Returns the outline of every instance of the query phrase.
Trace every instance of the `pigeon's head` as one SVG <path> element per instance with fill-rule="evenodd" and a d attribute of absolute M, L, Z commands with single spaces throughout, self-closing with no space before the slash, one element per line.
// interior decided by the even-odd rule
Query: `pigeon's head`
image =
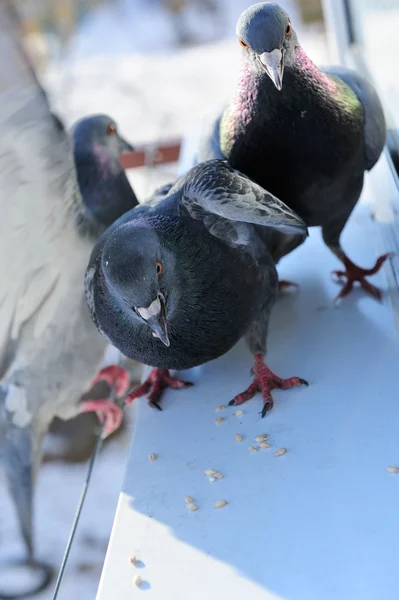
<path fill-rule="evenodd" d="M 136 324 L 146 324 L 154 337 L 158 338 L 166 346 L 170 345 L 168 334 L 168 319 L 173 311 L 174 305 L 174 262 L 172 254 L 166 249 L 162 247 L 157 235 L 147 222 L 138 220 L 118 226 L 107 239 L 102 251 L 101 266 L 107 288 L 119 310 L 129 321 L 133 320 Z"/>
<path fill-rule="evenodd" d="M 285 66 L 293 63 L 297 38 L 291 24 L 289 15 L 278 4 L 263 2 L 252 6 L 242 13 L 237 23 L 236 32 L 245 58 L 258 73 L 267 73 L 277 89 L 281 91 Z"/>
<path fill-rule="evenodd" d="M 71 132 L 74 144 L 75 153 L 81 156 L 85 154 L 97 154 L 101 160 L 101 156 L 108 157 L 119 160 L 119 155 L 133 150 L 133 146 L 121 137 L 118 131 L 115 121 L 106 115 L 99 114 L 83 118 L 75 123 Z"/>

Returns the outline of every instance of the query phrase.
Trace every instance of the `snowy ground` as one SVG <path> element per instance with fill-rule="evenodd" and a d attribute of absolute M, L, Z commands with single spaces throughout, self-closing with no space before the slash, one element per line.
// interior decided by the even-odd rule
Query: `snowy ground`
<path fill-rule="evenodd" d="M 121 39 L 118 28 L 120 24 L 116 16 L 107 25 L 107 44 L 102 40 L 100 54 L 98 42 L 98 30 L 94 27 L 88 42 L 90 58 L 84 58 L 81 42 L 79 51 L 73 48 L 73 59 L 64 62 L 63 66 L 52 65 L 44 77 L 54 107 L 68 124 L 87 113 L 108 112 L 119 122 L 121 132 L 134 143 L 181 135 L 194 129 L 205 119 L 220 109 L 229 97 L 236 79 L 238 58 L 238 45 L 235 39 L 191 49 L 147 54 L 132 53 L 112 52 L 113 41 Z M 130 427 L 121 438 L 110 443 L 101 455 L 97 465 L 59 599 L 68 600 L 74 596 L 88 600 L 95 596 L 127 457 L 131 431 Z M 56 566 L 60 563 L 75 510 L 87 469 L 87 465 L 47 464 L 42 469 L 36 496 L 36 533 L 38 555 Z M 0 556 L 21 554 L 21 547 L 12 509 L 3 489 L 0 487 Z M 177 168 L 172 165 L 153 170 L 149 169 L 136 170 L 129 176 L 141 198 L 157 185 L 174 177 Z M 323 32 L 318 25 L 303 30 L 301 38 L 303 45 L 316 62 L 328 62 Z M 38 596 L 36 600 L 49 600 L 52 596 L 52 587 L 46 592 Z"/>

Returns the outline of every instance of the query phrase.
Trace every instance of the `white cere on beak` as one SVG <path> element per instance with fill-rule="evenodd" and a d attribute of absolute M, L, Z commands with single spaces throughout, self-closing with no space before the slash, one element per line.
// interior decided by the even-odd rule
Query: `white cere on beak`
<path fill-rule="evenodd" d="M 136 309 L 138 313 L 143 319 L 147 320 L 152 317 L 155 317 L 160 314 L 161 310 L 161 303 L 159 298 L 156 298 L 147 308 L 143 308 L 141 307 Z"/>
<path fill-rule="evenodd" d="M 283 62 L 283 54 L 281 50 L 277 48 L 270 52 L 265 52 L 260 55 L 259 58 L 261 62 L 264 66 L 268 75 L 273 82 L 279 92 L 282 88 L 283 71 L 284 67 Z"/>

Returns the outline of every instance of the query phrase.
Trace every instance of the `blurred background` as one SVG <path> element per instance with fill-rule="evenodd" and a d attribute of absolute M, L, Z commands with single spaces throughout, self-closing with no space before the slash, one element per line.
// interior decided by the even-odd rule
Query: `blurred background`
<path fill-rule="evenodd" d="M 48 93 L 53 109 L 68 126 L 84 115 L 100 112 L 110 113 L 115 117 L 122 135 L 133 144 L 156 144 L 194 132 L 221 110 L 233 91 L 238 71 L 239 47 L 236 40 L 235 27 L 238 17 L 252 2 L 248 0 L 18 0 L 17 5 L 23 18 L 25 42 L 41 81 Z M 38 555 L 55 565 L 60 564 L 87 467 L 86 462 L 93 448 L 97 422 L 93 415 L 85 415 L 67 423 L 55 422 L 46 442 L 46 453 L 36 496 L 36 534 Z M 134 407 L 127 409 L 127 425 L 105 445 L 98 462 L 59 598 L 95 598 L 129 448 Z M 345 4 L 351 12 L 351 38 L 361 44 L 369 66 L 386 101 L 391 107 L 398 106 L 398 81 L 396 77 L 398 52 L 399 0 L 348 0 Z M 279 0 L 288 12 L 302 44 L 314 62 L 321 64 L 331 62 L 323 19 L 322 0 Z M 129 179 L 142 201 L 155 186 L 172 180 L 177 174 L 177 162 L 155 167 L 147 166 L 129 171 Z M 5 490 L 0 488 L 0 556 L 23 552 L 13 512 Z M 51 588 L 35 598 L 45 600 L 52 598 Z M 139 379 L 140 367 L 132 365 L 134 376 Z"/>

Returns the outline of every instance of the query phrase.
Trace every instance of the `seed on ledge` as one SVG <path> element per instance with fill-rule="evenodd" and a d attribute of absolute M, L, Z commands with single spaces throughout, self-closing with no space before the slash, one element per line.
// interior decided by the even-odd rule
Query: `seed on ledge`
<path fill-rule="evenodd" d="M 153 462 L 153 461 L 157 460 L 158 457 L 157 454 L 153 453 L 150 453 L 148 457 L 149 461 Z"/>
<path fill-rule="evenodd" d="M 241 410 L 238 410 L 234 413 L 236 414 L 234 415 L 238 417 L 243 415 L 244 413 L 245 412 Z"/>
<path fill-rule="evenodd" d="M 134 584 L 138 587 L 140 587 L 142 585 L 143 581 L 140 575 L 138 573 L 133 579 Z"/>
<path fill-rule="evenodd" d="M 190 502 L 192 503 L 187 504 L 187 508 L 191 511 L 195 511 L 199 508 L 198 507 L 194 502 Z"/>
<path fill-rule="evenodd" d="M 184 502 L 187 504 L 189 504 L 193 503 L 193 498 L 190 496 L 185 496 L 184 498 Z"/>
<path fill-rule="evenodd" d="M 235 436 L 235 440 L 238 442 L 242 442 L 243 440 L 243 436 L 240 434 L 236 434 Z"/>
<path fill-rule="evenodd" d="M 223 422 L 224 418 L 225 417 L 220 417 L 216 419 L 215 422 L 217 424 L 219 424 Z"/>
<path fill-rule="evenodd" d="M 215 509 L 221 508 L 227 505 L 229 503 L 225 500 L 221 500 L 217 502 L 216 502 L 214 506 Z"/>
<path fill-rule="evenodd" d="M 386 469 L 389 473 L 398 474 L 399 472 L 399 467 L 397 466 L 390 466 L 386 467 Z"/>
<path fill-rule="evenodd" d="M 214 477 L 209 477 L 209 479 L 208 479 L 210 483 L 214 483 L 216 480 L 216 478 Z"/>
<path fill-rule="evenodd" d="M 219 412 L 225 409 L 226 407 L 225 405 L 222 405 L 218 406 L 215 410 L 215 412 Z"/>
<path fill-rule="evenodd" d="M 208 477 L 210 477 L 214 475 L 217 471 L 214 469 L 210 469 L 208 470 L 207 470 L 203 473 Z"/>
<path fill-rule="evenodd" d="M 287 451 L 287 449 L 285 448 L 281 448 L 279 449 L 275 452 L 276 457 L 277 456 L 281 456 L 284 455 Z"/>
<path fill-rule="evenodd" d="M 137 561 L 137 560 L 136 556 L 130 556 L 128 560 L 131 565 L 136 565 Z"/>
<path fill-rule="evenodd" d="M 214 474 L 214 478 L 217 480 L 219 480 L 223 479 L 223 475 L 219 472 L 217 472 Z"/>
<path fill-rule="evenodd" d="M 267 434 L 263 434 L 255 437 L 255 441 L 259 443 L 259 442 L 263 442 L 267 440 L 268 436 Z"/>
<path fill-rule="evenodd" d="M 264 449 L 269 448 L 272 446 L 268 443 L 266 442 L 263 442 L 259 443 L 259 448 Z"/>
<path fill-rule="evenodd" d="M 250 446 L 249 449 L 249 451 L 253 453 L 257 451 L 257 448 L 253 446 Z"/>

